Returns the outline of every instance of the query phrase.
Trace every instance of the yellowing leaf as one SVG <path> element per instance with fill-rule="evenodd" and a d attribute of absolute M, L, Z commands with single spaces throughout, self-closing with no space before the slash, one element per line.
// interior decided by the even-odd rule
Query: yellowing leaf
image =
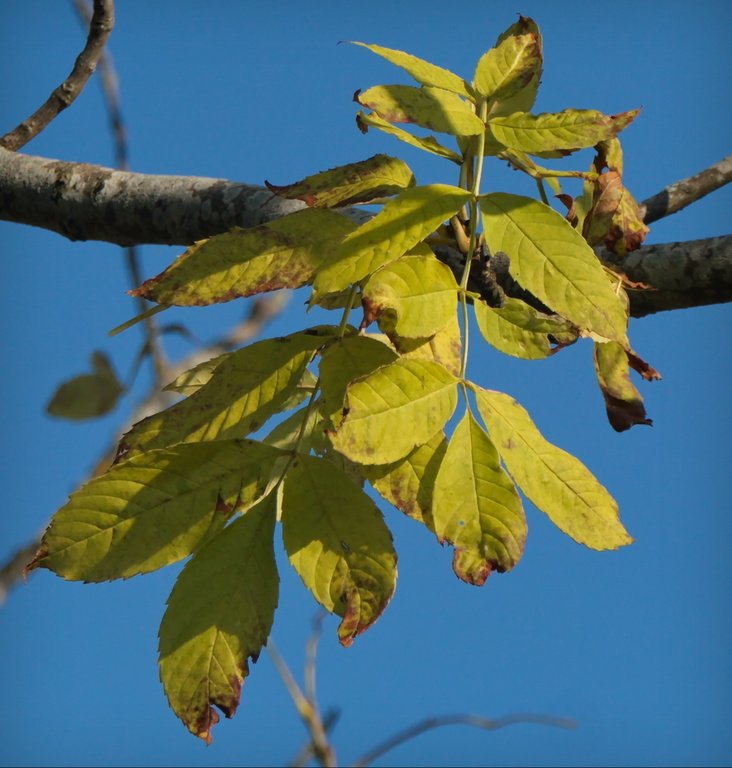
<path fill-rule="evenodd" d="M 402 189 L 413 186 L 415 182 L 412 172 L 403 161 L 383 154 L 378 154 L 366 160 L 342 166 L 315 174 L 290 185 L 278 186 L 265 182 L 268 189 L 279 196 L 289 199 L 298 199 L 304 201 L 308 206 L 320 208 L 332 208 L 364 203 L 397 193 Z"/>
<path fill-rule="evenodd" d="M 516 112 L 528 112 L 534 104 L 539 85 L 542 72 L 542 39 L 538 26 L 531 18 L 520 16 L 518 20 L 503 32 L 498 38 L 496 47 L 500 47 L 508 38 L 513 37 L 533 36 L 537 42 L 538 46 L 532 53 L 533 57 L 538 55 L 538 62 L 535 64 L 536 68 L 531 78 L 519 91 L 512 96 L 502 98 L 498 104 L 491 106 L 491 116 L 506 115 Z"/>
<path fill-rule="evenodd" d="M 369 323 L 376 319 L 383 332 L 410 338 L 425 338 L 431 336 L 446 325 L 456 312 L 458 286 L 451 269 L 431 255 L 426 257 L 414 256 L 403 258 L 375 272 L 364 285 L 362 292 L 362 302 L 365 322 Z"/>
<path fill-rule="evenodd" d="M 599 176 L 593 186 L 592 204 L 589 210 L 584 214 L 582 232 L 589 245 L 595 245 L 603 240 L 612 226 L 612 222 L 623 194 L 623 187 L 620 175 L 616 172 L 610 171 Z"/>
<path fill-rule="evenodd" d="M 226 359 L 233 353 L 229 352 L 204 361 L 177 376 L 176 379 L 163 388 L 166 391 L 176 392 L 187 397 L 197 391 L 210 380 L 216 367 Z"/>
<path fill-rule="evenodd" d="M 332 262 L 318 271 L 314 283 L 315 295 L 334 293 L 362 280 L 377 269 L 398 259 L 419 243 L 459 210 L 469 199 L 470 193 L 457 187 L 435 184 L 406 190 L 385 204 L 380 212 L 344 239 L 337 249 Z"/>
<path fill-rule="evenodd" d="M 282 527 L 284 544 L 291 564 L 315 598 L 325 609 L 343 617 L 337 633 L 341 644 L 348 646 L 358 634 L 368 629 L 384 610 L 394 590 L 396 581 L 396 558 L 390 534 L 377 507 L 350 478 L 331 463 L 321 459 L 304 455 L 299 457 L 285 477 L 282 504 Z"/>
<path fill-rule="evenodd" d="M 544 113 L 536 116 L 526 113 L 515 113 L 503 116 L 490 117 L 488 121 L 488 133 L 494 140 L 507 147 L 532 154 L 558 151 L 566 153 L 585 147 L 590 147 L 602 141 L 612 138 L 621 130 L 639 113 L 635 110 L 612 116 L 605 115 L 595 110 L 570 110 L 557 113 Z"/>
<path fill-rule="evenodd" d="M 603 487 L 579 460 L 548 442 L 541 435 L 524 409 L 506 394 L 482 389 L 472 384 L 480 414 L 502 459 L 514 481 L 535 506 L 547 514 L 553 523 L 574 540 L 596 550 L 614 549 L 633 542 L 618 518 L 617 504 Z"/>
<path fill-rule="evenodd" d="M 97 582 L 147 573 L 186 557 L 211 535 L 217 533 L 235 511 L 247 509 L 266 492 L 276 464 L 284 454 L 275 448 L 247 440 L 232 440 L 206 444 L 181 445 L 171 449 L 150 451 L 114 466 L 105 474 L 92 480 L 72 495 L 67 504 L 56 513 L 43 537 L 32 567 L 45 567 L 66 579 Z"/>
<path fill-rule="evenodd" d="M 376 491 L 385 499 L 408 516 L 426 525 L 430 530 L 434 530 L 431 513 L 435 478 L 447 446 L 447 442 L 443 433 L 439 432 L 426 443 L 418 447 L 402 460 L 393 464 L 385 465 L 371 465 L 364 468 L 364 474 Z"/>
<path fill-rule="evenodd" d="M 306 406 L 290 415 L 275 427 L 271 431 L 263 440 L 266 444 L 285 450 L 293 450 L 300 440 L 299 450 L 304 453 L 308 452 L 314 443 L 324 438 L 325 423 L 322 416 L 316 406 L 309 410 Z"/>
<path fill-rule="evenodd" d="M 557 342 L 567 343 L 577 336 L 568 322 L 557 316 L 550 316 L 542 313 L 518 299 L 506 297 L 503 306 L 499 308 L 490 307 L 482 301 L 474 299 L 473 306 L 478 327 L 485 340 L 500 351 L 518 358 L 531 359 L 541 359 L 553 353 L 550 344 L 550 336 Z"/>
<path fill-rule="evenodd" d="M 426 86 L 419 88 L 402 85 L 374 86 L 362 92 L 357 92 L 354 98 L 358 103 L 370 109 L 384 119 L 393 123 L 415 123 L 430 130 L 455 135 L 464 136 L 479 135 L 484 129 L 484 124 L 471 108 L 468 103 L 455 94 L 443 89 Z"/>
<path fill-rule="evenodd" d="M 607 343 L 595 343 L 594 348 L 594 363 L 597 379 L 604 398 L 609 422 L 616 431 L 624 431 L 637 424 L 652 425 L 652 421 L 647 418 L 641 395 L 630 379 L 628 355 L 623 347 L 613 342 Z"/>
<path fill-rule="evenodd" d="M 80 420 L 98 417 L 110 412 L 116 405 L 120 396 L 124 391 L 107 356 L 103 352 L 95 351 L 91 358 L 93 373 L 80 375 L 62 383 L 55 392 L 46 409 L 49 415 L 70 420 Z"/>
<path fill-rule="evenodd" d="M 455 409 L 457 396 L 456 390 L 457 378 L 441 366 L 429 361 L 400 359 L 355 382 L 347 387 L 345 417 L 336 432 L 331 435 L 331 441 L 336 449 L 354 462 L 364 464 L 385 464 L 395 462 L 409 454 L 414 448 L 427 442 L 443 427 Z"/>
<path fill-rule="evenodd" d="M 438 363 L 455 376 L 459 376 L 461 367 L 461 353 L 462 347 L 460 331 L 456 313 L 453 313 L 448 323 L 428 339 L 407 339 L 393 336 L 392 340 L 402 359 L 427 360 Z"/>
<path fill-rule="evenodd" d="M 257 227 L 233 230 L 196 243 L 159 275 L 148 280 L 131 293 L 161 304 L 183 306 L 209 305 L 282 288 L 296 288 L 311 282 L 317 268 L 328 263 L 336 246 L 356 226 L 349 220 L 334 211 L 307 209 Z"/>
<path fill-rule="evenodd" d="M 359 111 L 356 116 L 356 122 L 359 129 L 362 133 L 366 133 L 369 127 L 373 127 L 396 138 L 401 141 L 417 148 L 447 159 L 459 165 L 463 162 L 461 156 L 455 152 L 443 146 L 433 136 L 417 137 L 408 132 L 401 129 L 384 120 L 374 113 L 364 113 Z"/>
<path fill-rule="evenodd" d="M 649 230 L 643 219 L 639 206 L 627 188 L 623 186 L 621 199 L 612 219 L 612 225 L 604 239 L 605 246 L 611 251 L 621 256 L 640 247 L 644 240 Z"/>
<path fill-rule="evenodd" d="M 542 62 L 540 37 L 535 33 L 530 33 L 507 36 L 493 48 L 489 49 L 480 59 L 475 70 L 474 85 L 480 95 L 493 101 L 499 102 L 517 95 L 529 84 L 537 73 L 541 71 Z"/>
<path fill-rule="evenodd" d="M 350 41 L 354 44 L 367 49 L 406 71 L 421 85 L 434 86 L 458 94 L 467 98 L 472 98 L 472 89 L 464 80 L 450 71 L 412 55 L 399 50 L 387 48 L 382 46 L 354 41 Z"/>
<path fill-rule="evenodd" d="M 214 705 L 228 717 L 233 717 L 239 703 L 243 682 L 249 672 L 248 659 L 256 660 L 269 635 L 278 598 L 278 577 L 273 548 L 275 512 L 272 495 L 219 533 L 185 565 L 172 591 L 159 631 L 159 655 L 160 677 L 171 708 L 193 734 L 211 744 L 211 727 L 219 720 Z"/>
<path fill-rule="evenodd" d="M 468 411 L 461 420 L 450 439 L 435 482 L 432 512 L 436 534 L 441 541 L 448 541 L 459 551 L 472 554 L 455 561 L 457 576 L 468 583 L 482 585 L 492 570 L 501 572 L 509 570 L 517 563 L 523 551 L 527 528 L 521 502 L 513 484 L 500 465 L 497 451 L 488 436 Z"/>
<path fill-rule="evenodd" d="M 578 327 L 603 340 L 613 340 L 627 345 L 626 336 L 627 314 L 622 302 L 615 293 L 597 257 L 578 232 L 559 214 L 548 206 L 525 197 L 495 192 L 481 197 L 480 205 L 484 215 L 484 235 L 492 253 L 503 251 L 509 255 L 511 273 L 518 283 L 546 305 Z"/>
<path fill-rule="evenodd" d="M 295 392 L 314 351 L 327 340 L 315 330 L 278 338 L 261 341 L 230 354 L 225 360 L 215 367 L 209 380 L 189 397 L 161 412 L 140 421 L 123 437 L 118 450 L 118 458 L 130 457 L 142 451 L 182 443 L 205 441 L 244 436 L 258 429 L 273 414 L 283 409 Z"/>

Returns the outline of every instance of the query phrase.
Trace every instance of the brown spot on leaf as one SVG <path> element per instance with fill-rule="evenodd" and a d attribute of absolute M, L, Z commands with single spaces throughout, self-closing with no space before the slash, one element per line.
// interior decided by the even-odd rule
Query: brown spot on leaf
<path fill-rule="evenodd" d="M 466 583 L 476 586 L 483 586 L 493 570 L 491 563 L 484 559 L 478 568 L 467 568 L 466 563 L 461 560 L 464 550 L 456 548 L 453 554 L 453 560 L 452 565 L 454 573 L 458 578 Z"/>

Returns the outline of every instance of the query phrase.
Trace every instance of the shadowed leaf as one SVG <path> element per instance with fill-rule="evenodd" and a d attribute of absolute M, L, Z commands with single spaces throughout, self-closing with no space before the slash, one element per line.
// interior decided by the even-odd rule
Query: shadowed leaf
<path fill-rule="evenodd" d="M 434 361 L 456 376 L 460 376 L 462 347 L 460 329 L 456 313 L 453 313 L 447 323 L 431 337 L 426 339 L 407 339 L 392 335 L 392 342 L 403 359 L 422 360 Z"/>
<path fill-rule="evenodd" d="M 99 417 L 113 410 L 120 396 L 125 391 L 118 379 L 107 356 L 98 350 L 91 355 L 92 373 L 77 376 L 61 384 L 55 392 L 46 409 L 49 415 L 70 420 L 81 420 Z"/>
<path fill-rule="evenodd" d="M 594 343 L 594 362 L 596 377 L 604 398 L 609 422 L 616 431 L 625 431 L 637 424 L 652 425 L 652 421 L 647 416 L 641 395 L 629 378 L 629 367 L 628 356 L 624 348 L 616 343 Z"/>

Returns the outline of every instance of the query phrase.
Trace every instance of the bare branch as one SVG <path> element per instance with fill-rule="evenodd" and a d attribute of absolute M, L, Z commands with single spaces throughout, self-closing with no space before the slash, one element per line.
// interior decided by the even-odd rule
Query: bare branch
<path fill-rule="evenodd" d="M 732 181 L 732 155 L 729 155 L 718 162 L 693 176 L 678 181 L 671 184 L 663 190 L 642 202 L 640 206 L 645 223 L 648 224 L 675 213 L 708 194 Z"/>
<path fill-rule="evenodd" d="M 0 147 L 14 151 L 22 147 L 41 132 L 58 114 L 69 106 L 77 97 L 94 71 L 103 48 L 114 24 L 114 7 L 113 0 L 94 0 L 94 10 L 85 46 L 77 58 L 69 75 L 50 95 L 44 104 L 29 117 L 0 139 Z"/>

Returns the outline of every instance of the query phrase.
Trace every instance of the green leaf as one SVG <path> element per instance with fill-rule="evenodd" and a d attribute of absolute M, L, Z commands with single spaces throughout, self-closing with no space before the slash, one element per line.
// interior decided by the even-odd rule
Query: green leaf
<path fill-rule="evenodd" d="M 451 416 L 456 406 L 457 394 L 456 390 L 457 378 L 440 365 L 428 361 L 399 359 L 352 383 L 346 390 L 345 418 L 331 438 L 334 447 L 351 460 L 363 464 L 385 464 L 395 462 L 409 454 L 414 448 L 427 442 L 440 430 Z"/>
<path fill-rule="evenodd" d="M 284 454 L 275 448 L 247 440 L 232 440 L 206 444 L 183 445 L 170 449 L 150 451 L 114 466 L 105 474 L 90 481 L 70 497 L 69 502 L 54 515 L 31 567 L 45 567 L 68 580 L 96 582 L 128 577 L 152 571 L 188 556 L 208 538 L 218 532 L 234 512 L 247 509 L 267 491 L 276 464 Z"/>
<path fill-rule="evenodd" d="M 604 398 L 609 422 L 616 431 L 624 431 L 637 424 L 652 425 L 652 421 L 647 416 L 641 395 L 630 379 L 628 355 L 622 346 L 613 342 L 608 343 L 594 343 L 594 364 L 596 376 Z"/>
<path fill-rule="evenodd" d="M 614 549 L 633 542 L 618 519 L 617 505 L 607 491 L 579 460 L 548 442 L 541 435 L 524 409 L 508 395 L 471 385 L 475 393 L 479 412 L 508 471 L 523 493 L 561 530 L 577 542 L 596 550 Z"/>
<path fill-rule="evenodd" d="M 347 386 L 353 381 L 369 374 L 379 368 L 392 362 L 397 359 L 397 354 L 388 346 L 381 341 L 369 336 L 359 335 L 340 339 L 329 346 L 321 356 L 319 367 L 319 378 L 321 393 L 320 412 L 329 419 L 332 424 L 336 426 L 341 422 Z"/>
<path fill-rule="evenodd" d="M 412 55 L 399 50 L 387 48 L 382 46 L 354 41 L 348 41 L 353 44 L 367 49 L 404 70 L 422 85 L 433 86 L 458 94 L 469 99 L 473 98 L 472 89 L 464 80 L 450 71 Z"/>
<path fill-rule="evenodd" d="M 359 111 L 356 115 L 356 122 L 359 129 L 362 133 L 366 133 L 369 127 L 373 127 L 396 138 L 405 143 L 449 160 L 459 165 L 463 162 L 461 156 L 455 152 L 443 146 L 433 136 L 417 137 L 406 131 L 395 126 L 372 113 L 366 113 Z"/>
<path fill-rule="evenodd" d="M 309 206 L 319 208 L 334 208 L 369 202 L 385 196 L 393 195 L 403 189 L 413 186 L 415 182 L 413 173 L 402 160 L 382 154 L 378 154 L 366 160 L 342 166 L 315 174 L 293 184 L 282 186 L 275 186 L 265 180 L 266 187 L 279 196 L 289 199 L 298 199 L 303 201 Z"/>
<path fill-rule="evenodd" d="M 272 494 L 217 535 L 188 562 L 180 574 L 169 598 L 159 631 L 159 655 L 160 677 L 170 706 L 190 732 L 210 744 L 212 727 L 220 719 L 213 706 L 218 707 L 228 718 L 233 716 L 239 703 L 244 678 L 249 674 L 248 658 L 255 662 L 270 632 L 278 599 L 278 576 L 273 547 L 273 537 L 276 517 Z"/>
<path fill-rule="evenodd" d="M 537 33 L 528 32 L 524 34 L 510 34 L 483 55 L 478 62 L 474 76 L 474 86 L 481 96 L 495 102 L 500 102 L 520 93 L 542 69 L 541 40 Z"/>
<path fill-rule="evenodd" d="M 361 105 L 370 109 L 384 119 L 393 123 L 415 123 L 430 130 L 458 136 L 466 136 L 479 135 L 484 129 L 484 123 L 473 111 L 468 103 L 455 94 L 443 89 L 426 86 L 419 88 L 403 85 L 374 86 L 362 92 L 357 91 L 354 100 Z"/>
<path fill-rule="evenodd" d="M 209 305 L 283 288 L 296 288 L 311 282 L 316 270 L 329 262 L 335 248 L 344 236 L 355 229 L 355 224 L 340 214 L 328 210 L 306 209 L 257 227 L 233 230 L 199 242 L 189 248 L 165 270 L 129 293 L 166 305 L 187 306 Z"/>
<path fill-rule="evenodd" d="M 90 358 L 93 373 L 80 375 L 64 382 L 58 387 L 47 406 L 46 410 L 49 415 L 70 420 L 81 420 L 99 417 L 113 410 L 120 396 L 126 389 L 120 384 L 108 358 L 103 352 L 95 351 Z"/>
<path fill-rule="evenodd" d="M 357 635 L 369 628 L 384 610 L 394 591 L 396 580 L 396 558 L 390 534 L 377 507 L 350 478 L 331 463 L 321 459 L 303 455 L 298 458 L 285 477 L 282 504 L 282 528 L 284 544 L 291 564 L 315 598 L 325 609 L 343 617 L 337 633 L 341 644 L 348 647 Z"/>
<path fill-rule="evenodd" d="M 426 360 L 436 362 L 456 376 L 460 376 L 462 343 L 457 316 L 454 312 L 447 324 L 428 339 L 409 339 L 392 336 L 393 343 L 403 359 Z"/>
<path fill-rule="evenodd" d="M 539 359 L 549 356 L 553 351 L 550 344 L 550 337 L 556 342 L 568 343 L 577 337 L 569 323 L 558 316 L 550 316 L 540 312 L 519 299 L 506 297 L 503 306 L 499 308 L 489 307 L 484 301 L 474 300 L 473 307 L 478 327 L 485 340 L 501 352 L 523 359 Z"/>
<path fill-rule="evenodd" d="M 459 566 L 455 571 L 457 576 L 468 583 L 482 585 L 492 570 L 503 572 L 511 569 L 521 557 L 527 533 L 527 527 L 521 503 L 513 484 L 500 465 L 498 454 L 488 436 L 468 410 L 453 433 L 438 472 L 435 484 L 432 512 L 436 534 L 441 542 L 448 541 L 459 551 L 469 553 L 453 563 Z"/>
<path fill-rule="evenodd" d="M 118 458 L 128 457 L 146 450 L 182 443 L 216 440 L 244 436 L 259 429 L 271 415 L 285 408 L 295 392 L 316 349 L 326 342 L 328 332 L 335 332 L 334 328 L 327 327 L 258 342 L 232 353 L 215 368 L 209 381 L 187 398 L 163 411 L 140 421 L 122 438 L 118 451 Z"/>
<path fill-rule="evenodd" d="M 433 490 L 436 476 L 447 446 L 447 442 L 443 433 L 439 431 L 426 443 L 416 448 L 401 461 L 386 465 L 371 465 L 364 468 L 364 474 L 375 490 L 385 499 L 405 514 L 423 524 L 434 533 L 434 525 L 432 521 Z"/>
<path fill-rule="evenodd" d="M 309 410 L 306 406 L 290 415 L 276 426 L 272 430 L 263 440 L 266 444 L 274 446 L 283 450 L 293 450 L 302 437 L 302 441 L 299 450 L 304 453 L 308 452 L 313 443 L 321 437 L 325 428 L 325 423 L 316 406 Z"/>
<path fill-rule="evenodd" d="M 362 303 L 364 310 L 364 322 L 369 323 L 377 319 L 380 329 L 389 335 L 393 333 L 407 338 L 423 338 L 431 336 L 444 327 L 455 314 L 458 287 L 451 269 L 431 255 L 427 257 L 416 256 L 406 257 L 390 264 L 374 273 L 364 285 L 362 292 Z"/>
<path fill-rule="evenodd" d="M 215 370 L 223 361 L 231 356 L 234 352 L 227 352 L 202 362 L 177 376 L 174 380 L 163 388 L 164 391 L 169 391 L 178 393 L 185 396 L 189 396 L 203 387 L 211 378 Z"/>
<path fill-rule="evenodd" d="M 627 315 L 622 302 L 615 293 L 597 257 L 578 232 L 559 214 L 548 206 L 529 198 L 503 193 L 495 193 L 481 196 L 480 204 L 484 215 L 484 235 L 491 252 L 505 251 L 510 257 L 510 272 L 520 285 L 553 310 L 575 325 L 601 340 L 613 340 L 627 345 L 626 335 Z"/>
<path fill-rule="evenodd" d="M 398 259 L 438 228 L 441 223 L 456 213 L 469 199 L 470 193 L 457 187 L 440 184 L 435 184 L 405 190 L 394 199 L 387 202 L 379 213 L 345 238 L 338 247 L 331 263 L 319 270 L 314 281 L 314 293 L 318 295 L 336 292 L 362 280 L 377 269 Z"/>
<path fill-rule="evenodd" d="M 575 110 L 569 109 L 558 113 L 543 113 L 539 115 L 533 115 L 526 113 L 517 113 L 489 118 L 487 132 L 494 140 L 507 147 L 533 154 L 559 151 L 565 154 L 578 149 L 591 146 L 613 137 L 630 123 L 638 113 L 638 109 L 612 116 L 605 115 L 595 110 Z"/>

